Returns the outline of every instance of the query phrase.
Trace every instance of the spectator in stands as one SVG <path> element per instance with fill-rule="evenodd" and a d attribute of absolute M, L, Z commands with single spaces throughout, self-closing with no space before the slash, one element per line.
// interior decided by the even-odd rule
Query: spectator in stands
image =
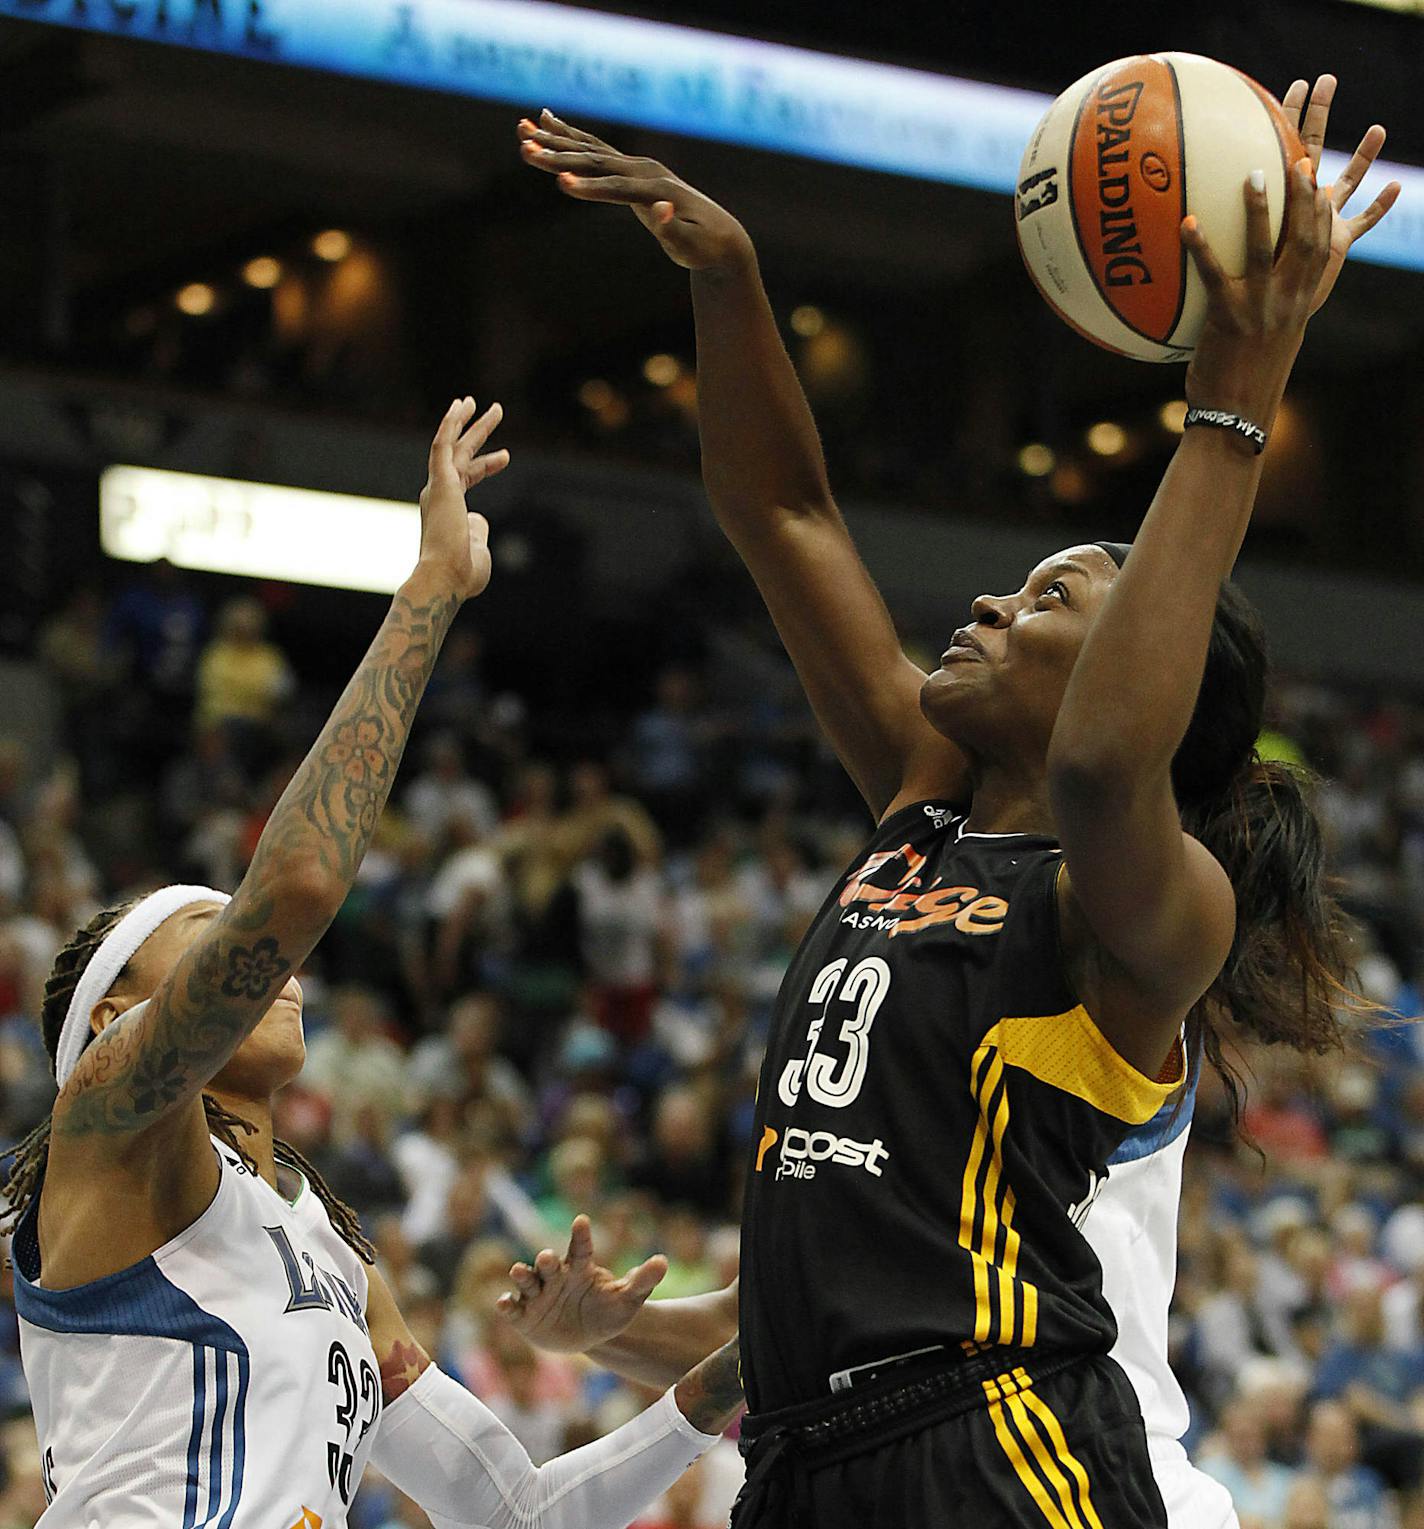
<path fill-rule="evenodd" d="M 709 1217 L 727 1213 L 730 1181 L 729 1161 L 720 1143 L 712 1112 L 704 1096 L 690 1087 L 677 1087 L 666 1090 L 658 1101 L 654 1115 L 648 1150 L 631 1177 L 634 1184 L 656 1195 L 667 1206 L 691 1206 Z"/>
<path fill-rule="evenodd" d="M 447 995 L 463 987 L 481 985 L 490 979 L 490 960 L 508 949 L 510 931 L 504 869 L 492 844 L 472 819 L 457 814 L 448 821 L 444 838 L 448 850 L 429 885 L 425 900 L 430 942 L 430 979 L 437 995 Z"/>
<path fill-rule="evenodd" d="M 1302 1477 L 1294 1483 L 1289 1494 L 1281 1529 L 1335 1529 L 1328 1492 L 1316 1477 Z"/>
<path fill-rule="evenodd" d="M 195 724 L 200 729 L 219 729 L 234 757 L 251 777 L 271 760 L 275 742 L 274 730 L 280 707 L 292 692 L 293 678 L 285 655 L 266 636 L 267 614 L 256 599 L 240 598 L 228 602 L 219 614 L 215 636 L 204 649 L 198 664 Z"/>
<path fill-rule="evenodd" d="M 1243 1529 L 1280 1529 L 1295 1472 L 1269 1459 L 1266 1452 L 1267 1438 L 1265 1424 L 1252 1403 L 1238 1396 L 1223 1408 L 1218 1432 L 1203 1449 L 1196 1463 L 1230 1492 Z"/>
<path fill-rule="evenodd" d="M 1380 1475 L 1360 1462 L 1357 1426 L 1348 1408 L 1333 1402 L 1319 1402 L 1310 1410 L 1305 1449 L 1307 1471 L 1321 1483 L 1329 1504 L 1329 1529 L 1396 1529 L 1397 1517 Z"/>
<path fill-rule="evenodd" d="M 488 787 L 468 773 L 463 749 L 457 737 L 445 732 L 433 738 L 427 746 L 425 770 L 412 782 L 403 799 L 404 810 L 416 827 L 437 848 L 443 847 L 452 823 L 458 819 L 473 829 L 482 840 L 494 833 L 498 823 L 497 802 Z"/>
<path fill-rule="evenodd" d="M 470 1153 L 465 1156 L 447 1195 L 443 1223 L 438 1231 L 418 1247 L 419 1260 L 434 1274 L 442 1299 L 450 1295 L 460 1263 L 469 1245 L 481 1239 L 511 1235 L 511 1229 L 488 1193 L 489 1161 L 482 1154 Z"/>
<path fill-rule="evenodd" d="M 448 730 L 467 748 L 483 739 L 487 730 L 488 693 L 480 673 L 482 641 L 478 627 L 459 623 L 447 638 L 423 699 L 421 713 L 426 725 Z"/>
<path fill-rule="evenodd" d="M 638 1043 L 647 1038 L 665 956 L 663 893 L 658 876 L 648 863 L 640 862 L 631 836 L 621 827 L 610 828 L 573 875 L 572 886 L 577 897 L 580 949 L 588 979 L 587 990 L 593 1013 L 599 1024 L 624 1043 Z"/>
<path fill-rule="evenodd" d="M 1411 1487 L 1419 1483 L 1424 1465 L 1424 1430 L 1420 1429 L 1410 1409 L 1424 1388 L 1424 1352 L 1419 1349 L 1395 1350 L 1386 1346 L 1381 1291 L 1367 1287 L 1353 1291 L 1345 1302 L 1343 1336 L 1324 1355 L 1315 1379 L 1315 1394 L 1322 1399 L 1337 1401 L 1362 1432 L 1364 1457 L 1398 1486 Z"/>
<path fill-rule="evenodd" d="M 569 804 L 559 823 L 558 841 L 566 872 L 596 852 L 616 830 L 622 832 L 637 864 L 647 866 L 657 862 L 661 854 L 661 840 L 655 824 L 645 808 L 633 799 L 612 793 L 607 770 L 600 762 L 586 759 L 575 765 L 569 773 Z"/>
<path fill-rule="evenodd" d="M 350 985 L 336 989 L 331 996 L 332 1023 L 309 1043 L 302 1084 L 330 1100 L 333 1121 L 332 1140 L 342 1145 L 354 1135 L 356 1113 L 365 1105 L 372 1105 L 391 1122 L 404 1111 L 406 1099 L 405 1057 L 386 1032 L 387 1011 L 380 997 L 368 988 Z"/>
<path fill-rule="evenodd" d="M 1207 1291 L 1196 1312 L 1194 1326 L 1195 1356 L 1209 1397 L 1218 1404 L 1235 1391 L 1240 1370 L 1251 1357 L 1265 1352 L 1265 1340 L 1257 1299 L 1259 1260 L 1247 1241 L 1228 1229 L 1218 1233 L 1210 1249 L 1207 1270 Z"/>
<path fill-rule="evenodd" d="M 420 1042 L 410 1056 L 408 1074 L 411 1087 L 419 1097 L 450 1096 L 457 1104 L 457 1114 L 463 1115 L 474 1105 L 486 1110 L 485 1126 L 496 1126 L 509 1141 L 522 1142 L 533 1128 L 533 1098 L 519 1071 L 500 1053 L 505 1027 L 504 1004 L 495 992 L 479 991 L 464 994 L 450 1005 L 446 1030 Z"/>
<path fill-rule="evenodd" d="M 601 1145 L 592 1136 L 576 1135 L 560 1141 L 548 1155 L 548 1171 L 551 1189 L 535 1201 L 550 1240 L 558 1240 L 576 1215 L 583 1213 L 598 1217 L 605 1199 L 607 1166 Z"/>
<path fill-rule="evenodd" d="M 524 1339 L 505 1323 L 493 1322 L 489 1325 L 483 1364 L 477 1366 L 470 1383 L 485 1402 L 523 1444 L 536 1465 L 544 1463 L 562 1452 L 565 1428 L 577 1406 L 577 1388 L 569 1363 L 558 1356 L 538 1354 Z"/>
<path fill-rule="evenodd" d="M 189 587 L 186 576 L 162 558 L 141 571 L 119 591 L 109 608 L 104 640 L 107 650 L 127 660 L 129 678 L 140 692 L 162 703 L 157 714 L 176 713 L 175 721 L 186 722 L 205 619 L 203 604 Z"/>
<path fill-rule="evenodd" d="M 1296 1054 L 1263 1053 L 1260 1076 L 1253 1086 L 1244 1117 L 1246 1132 L 1273 1162 L 1283 1167 L 1301 1167 L 1326 1157 L 1329 1144 L 1321 1124 L 1319 1107 L 1310 1100 L 1308 1079 L 1302 1075 L 1302 1064 Z"/>
<path fill-rule="evenodd" d="M 700 831 L 705 810 L 707 751 L 715 726 L 699 704 L 696 676 L 686 667 L 671 665 L 657 675 L 654 705 L 634 719 L 629 740 L 629 778 L 667 840 L 680 848 L 692 842 Z"/>

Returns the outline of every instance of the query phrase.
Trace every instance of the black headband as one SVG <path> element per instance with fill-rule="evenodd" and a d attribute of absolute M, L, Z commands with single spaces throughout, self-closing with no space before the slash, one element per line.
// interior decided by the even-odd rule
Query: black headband
<path fill-rule="evenodd" d="M 1106 552 L 1118 567 L 1122 568 L 1131 549 L 1131 544 L 1102 541 L 1093 544 Z"/>

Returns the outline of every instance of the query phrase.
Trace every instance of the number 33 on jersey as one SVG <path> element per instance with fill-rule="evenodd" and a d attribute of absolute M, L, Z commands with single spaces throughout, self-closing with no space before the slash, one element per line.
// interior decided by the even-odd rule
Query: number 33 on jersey
<path fill-rule="evenodd" d="M 1055 840 L 1043 836 L 973 834 L 949 804 L 922 802 L 888 818 L 827 899 L 795 957 L 778 995 L 761 1076 L 743 1223 L 741 1307 L 749 1402 L 760 1411 L 824 1394 L 830 1373 L 937 1343 L 1109 1349 L 1114 1333 L 1096 1258 L 1072 1217 L 1126 1131 L 1153 1116 L 1177 1085 L 1144 1078 L 1117 1055 L 1068 988 L 1059 953 L 1056 882 L 1063 861 Z"/>

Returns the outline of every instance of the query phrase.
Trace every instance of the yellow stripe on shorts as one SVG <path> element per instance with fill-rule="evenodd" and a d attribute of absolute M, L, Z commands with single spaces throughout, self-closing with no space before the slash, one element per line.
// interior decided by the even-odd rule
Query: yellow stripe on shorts
<path fill-rule="evenodd" d="M 998 1442 L 1019 1478 L 1033 1498 L 1051 1529 L 1076 1529 L 1063 1516 L 1024 1454 L 1018 1440 L 1010 1428 L 1001 1402 L 996 1401 L 991 1403 L 988 1409 Z"/>

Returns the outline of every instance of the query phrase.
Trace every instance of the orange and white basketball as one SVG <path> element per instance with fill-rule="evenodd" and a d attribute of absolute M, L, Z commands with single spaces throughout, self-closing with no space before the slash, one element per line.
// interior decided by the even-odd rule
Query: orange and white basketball
<path fill-rule="evenodd" d="M 1105 348 L 1142 360 L 1169 362 L 1189 358 L 1205 317 L 1206 291 L 1179 237 L 1182 218 L 1194 214 L 1226 272 L 1239 276 L 1245 265 L 1244 183 L 1253 170 L 1264 170 L 1273 236 L 1279 236 L 1289 167 L 1306 152 L 1278 102 L 1256 82 L 1227 65 L 1193 54 L 1174 52 L 1124 58 L 1083 77 L 1056 99 L 1038 126 L 1023 157 L 1014 203 L 1019 246 L 1031 277 L 1054 310 L 1079 333 Z"/>

